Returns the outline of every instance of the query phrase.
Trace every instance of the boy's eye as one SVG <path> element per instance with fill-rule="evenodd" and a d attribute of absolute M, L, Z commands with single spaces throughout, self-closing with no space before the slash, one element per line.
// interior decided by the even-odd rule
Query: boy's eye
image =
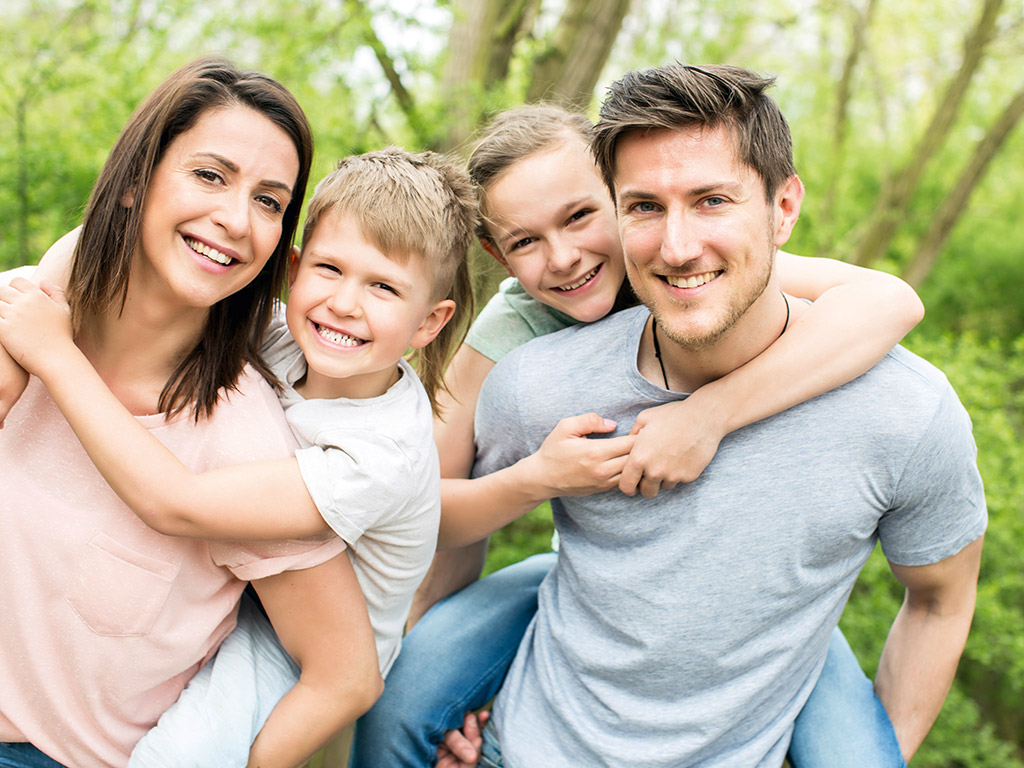
<path fill-rule="evenodd" d="M 509 251 L 513 251 L 527 246 L 534 242 L 537 239 L 533 237 L 526 237 L 512 243 L 508 248 Z"/>
<path fill-rule="evenodd" d="M 375 283 L 375 287 L 393 294 L 397 295 L 397 291 L 391 286 L 383 282 L 379 282 Z"/>
<path fill-rule="evenodd" d="M 333 273 L 340 274 L 341 270 L 333 264 L 329 263 L 317 263 L 316 267 Z"/>

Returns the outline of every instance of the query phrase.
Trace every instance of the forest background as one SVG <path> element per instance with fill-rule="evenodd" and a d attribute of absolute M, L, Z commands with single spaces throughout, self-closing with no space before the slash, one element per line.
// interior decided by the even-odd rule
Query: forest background
<path fill-rule="evenodd" d="M 835 257 L 899 274 L 919 289 L 928 316 L 904 343 L 945 370 L 972 416 L 990 513 L 975 622 L 953 689 L 935 727 L 913 762 L 913 768 L 1024 768 L 1024 519 L 1024 215 L 1024 0 L 400 0 L 301 0 L 239 9 L 233 0 L 4 0 L 0 45 L 0 206 L 9 218 L 0 235 L 0 268 L 35 262 L 50 243 L 78 222 L 98 170 L 132 108 L 172 69 L 200 54 L 216 52 L 280 78 L 303 103 L 316 133 L 317 157 L 312 179 L 321 178 L 339 157 L 391 144 L 465 154 L 479 124 L 504 107 L 541 98 L 575 106 L 594 116 L 605 86 L 625 70 L 670 61 L 738 64 L 779 77 L 774 95 L 792 125 L 798 169 L 808 192 L 789 251 Z M 903 594 L 877 551 L 858 581 L 841 624 L 868 674 L 873 674 L 887 630 Z M 493 539 L 488 570 L 549 547 L 550 513 L 542 507 Z M 478 295 L 485 300 L 502 275 L 481 253 L 474 255 Z"/>

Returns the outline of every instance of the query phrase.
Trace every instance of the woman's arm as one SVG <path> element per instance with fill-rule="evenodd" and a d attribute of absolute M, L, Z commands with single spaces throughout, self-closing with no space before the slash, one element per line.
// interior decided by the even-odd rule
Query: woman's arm
<path fill-rule="evenodd" d="M 695 391 L 687 400 L 646 410 L 639 415 L 634 430 L 638 438 L 618 486 L 624 493 L 654 496 L 658 490 L 697 478 L 713 457 L 722 438 L 730 432 L 780 412 L 861 376 L 886 355 L 923 317 L 923 306 L 913 289 L 897 277 L 828 259 L 801 257 L 779 251 L 776 263 L 783 291 L 815 302 L 805 312 L 795 314 L 783 336 L 757 357 L 735 371 Z"/>
<path fill-rule="evenodd" d="M 127 411 L 74 343 L 67 310 L 28 282 L 20 279 L 0 290 L 0 338 L 22 366 L 41 378 L 101 474 L 124 502 L 148 525 L 164 534 L 212 539 L 278 539 L 311 535 L 327 529 L 305 486 L 295 458 L 252 462 L 195 474 Z"/>
<path fill-rule="evenodd" d="M 252 582 L 282 644 L 301 669 L 300 679 L 274 708 L 252 746 L 248 765 L 252 768 L 270 768 L 301 765 L 336 734 L 370 708 L 383 691 L 374 637 L 362 593 L 347 554 L 343 553 L 324 564 L 300 571 L 291 571 Z"/>

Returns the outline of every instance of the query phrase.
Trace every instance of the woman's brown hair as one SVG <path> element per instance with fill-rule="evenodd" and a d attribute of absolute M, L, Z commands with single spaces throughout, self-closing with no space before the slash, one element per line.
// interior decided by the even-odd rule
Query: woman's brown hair
<path fill-rule="evenodd" d="M 192 406 L 196 420 L 211 414 L 223 390 L 233 389 L 247 362 L 270 381 L 277 381 L 261 357 L 260 345 L 276 299 L 285 283 L 290 252 L 309 175 L 313 151 L 312 131 L 298 102 L 282 84 L 260 73 L 240 69 L 221 57 L 203 57 L 175 71 L 151 93 L 130 118 L 113 147 L 92 191 L 73 259 L 67 292 L 76 333 L 92 318 L 99 317 L 116 306 L 118 314 L 123 310 L 132 258 L 140 240 L 142 213 L 152 173 L 173 139 L 192 128 L 204 113 L 216 107 L 242 106 L 255 110 L 282 129 L 291 139 L 298 155 L 299 171 L 289 204 L 283 214 L 281 240 L 265 266 L 249 284 L 211 307 L 201 339 L 183 358 L 161 392 L 158 408 L 171 416 Z"/>

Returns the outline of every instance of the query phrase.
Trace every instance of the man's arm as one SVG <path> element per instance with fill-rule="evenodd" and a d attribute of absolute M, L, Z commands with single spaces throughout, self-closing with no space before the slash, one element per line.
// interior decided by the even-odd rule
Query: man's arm
<path fill-rule="evenodd" d="M 905 600 L 892 626 L 880 660 L 875 688 L 892 722 L 905 759 L 909 762 L 934 723 L 952 683 L 973 616 L 983 538 L 978 538 L 958 553 L 937 563 L 923 566 L 904 566 L 889 562 L 894 575 L 906 588 Z"/>
<path fill-rule="evenodd" d="M 347 553 L 343 553 L 327 562 L 305 570 L 291 571 L 252 582 L 282 644 L 301 669 L 299 681 L 277 704 L 254 742 L 250 753 L 249 768 L 268 768 L 301 765 L 336 734 L 370 708 L 383 691 L 375 642 L 363 596 Z"/>

